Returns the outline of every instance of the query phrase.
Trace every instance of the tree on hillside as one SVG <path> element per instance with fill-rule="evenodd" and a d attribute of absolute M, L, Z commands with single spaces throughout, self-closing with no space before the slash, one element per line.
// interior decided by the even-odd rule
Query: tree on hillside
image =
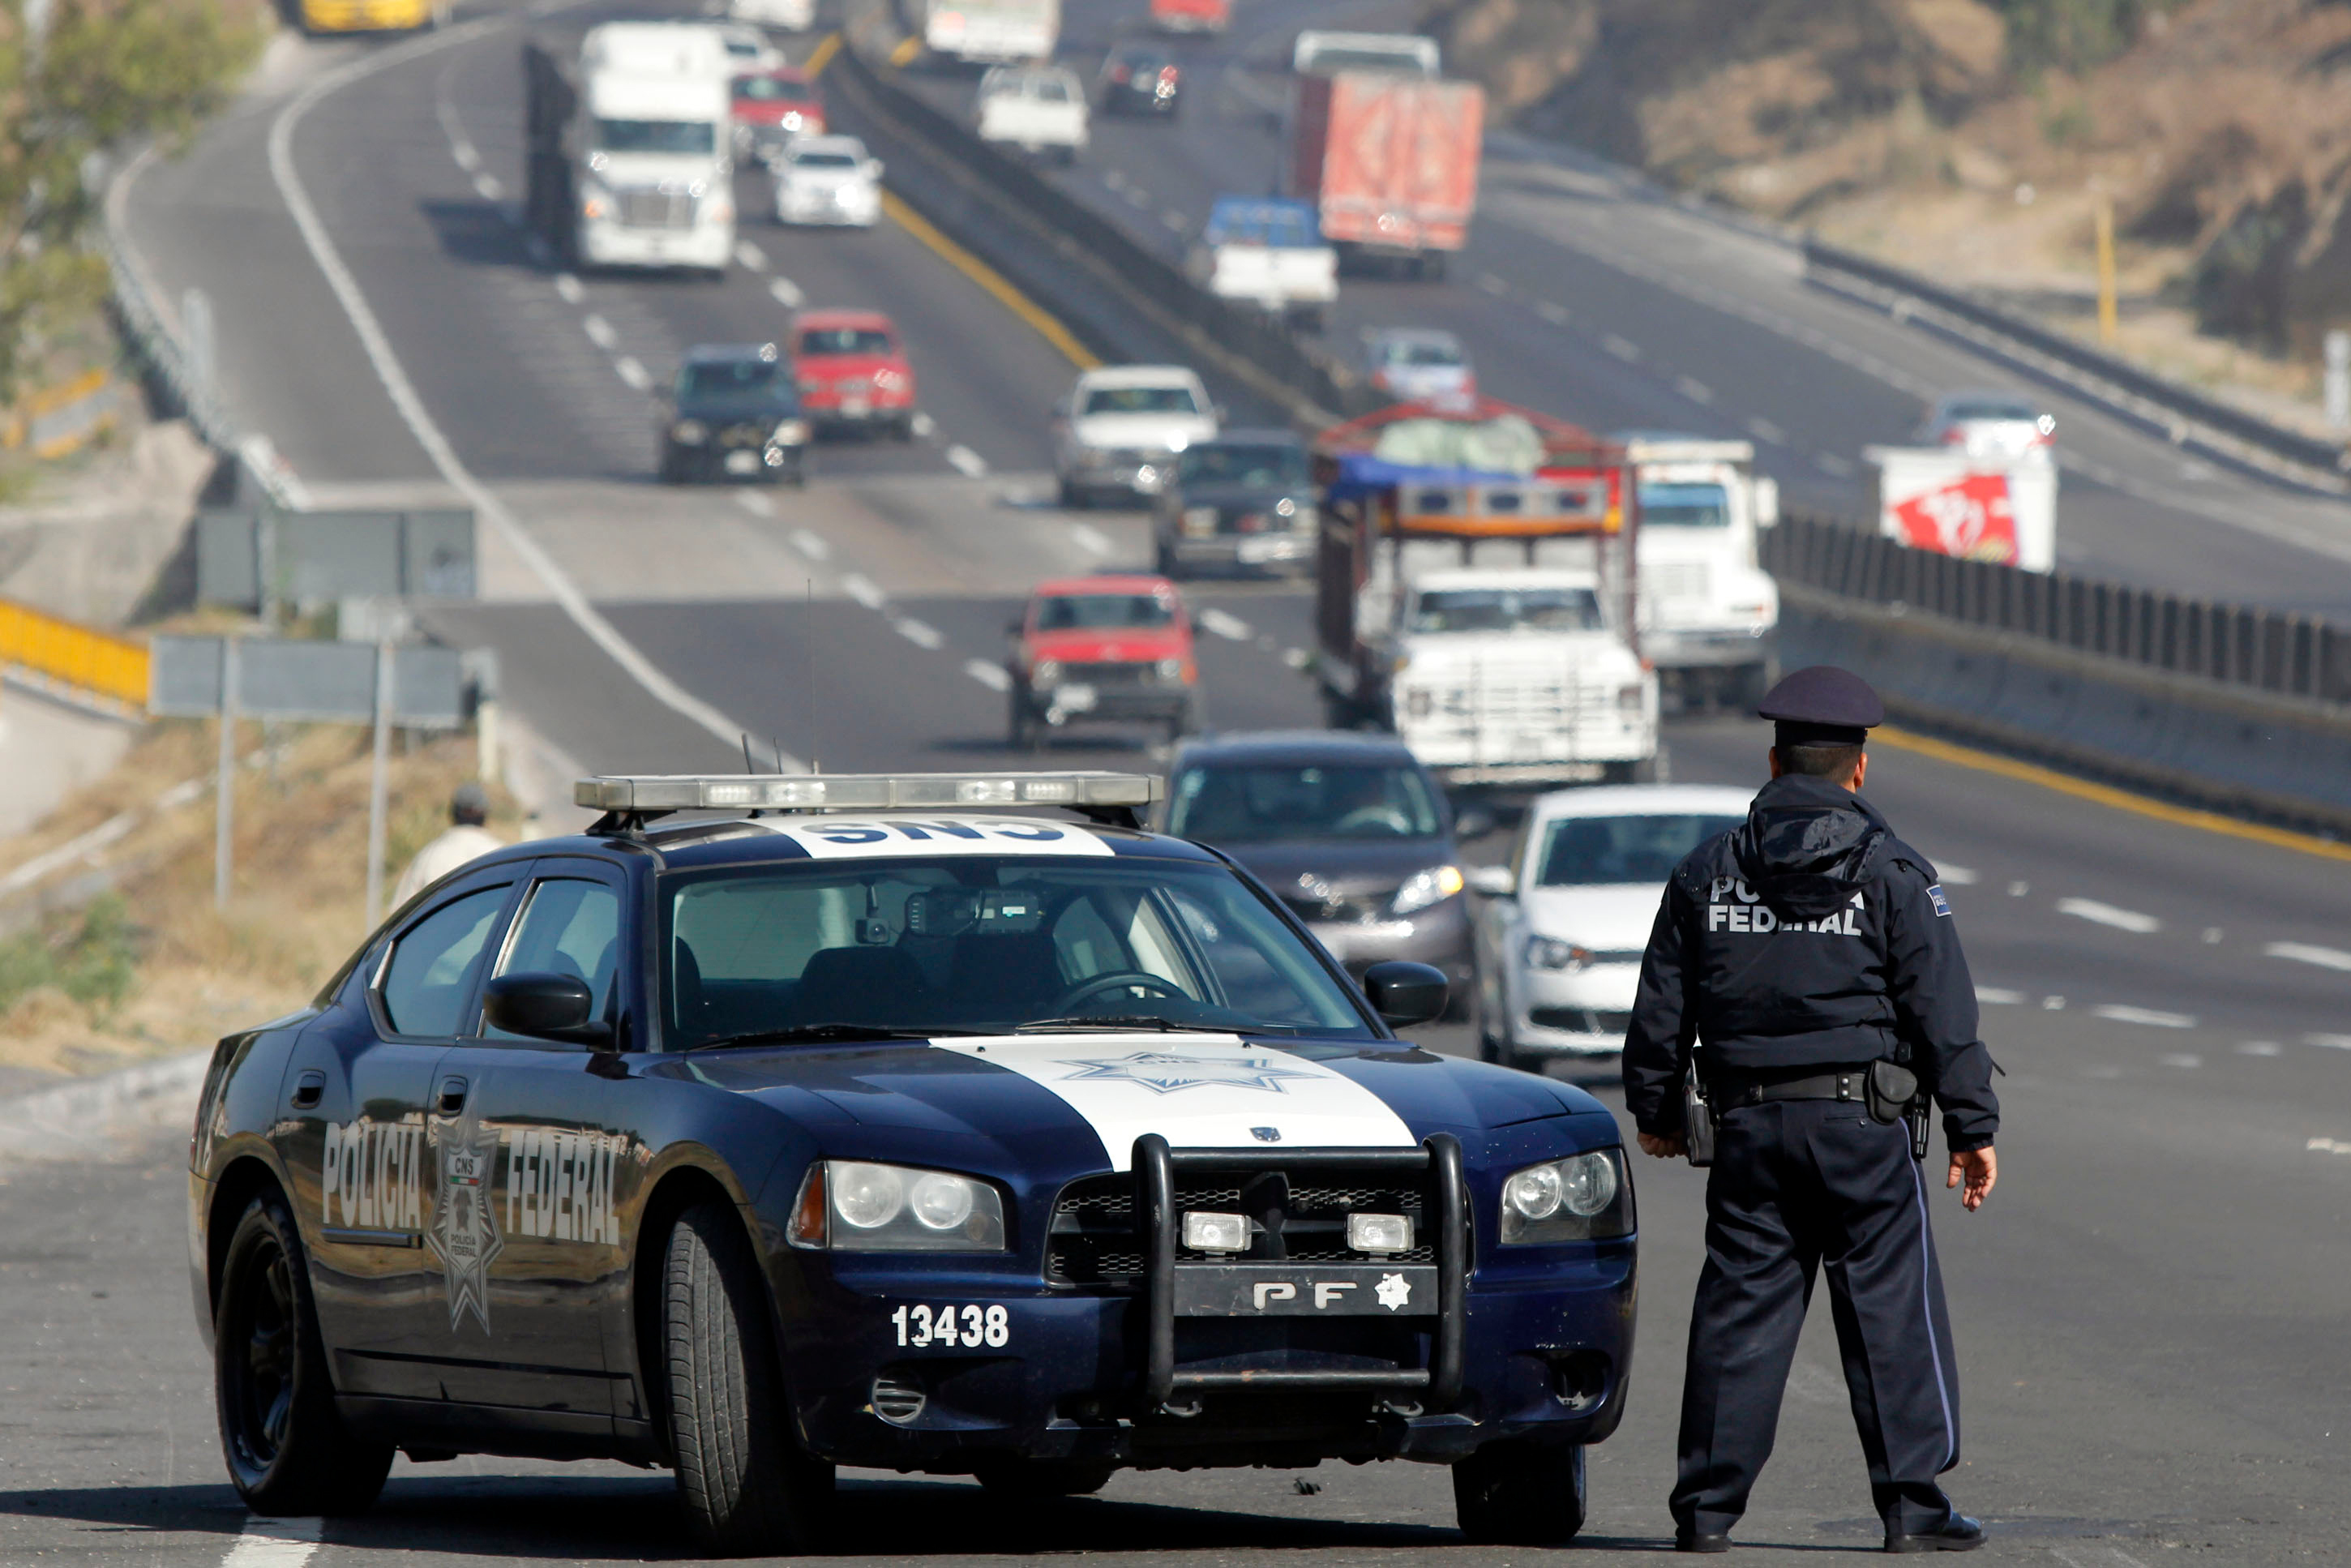
<path fill-rule="evenodd" d="M 2012 69 L 2029 79 L 2046 68 L 2080 73 L 2126 51 L 2137 39 L 2151 16 L 2177 8 L 2184 0 L 1999 0 L 2007 30 L 2007 51 Z"/>
<path fill-rule="evenodd" d="M 47 332 L 104 298 L 107 268 L 89 242 L 100 193 L 91 185 L 105 154 L 147 138 L 180 139 L 225 99 L 266 35 L 264 16 L 245 0 L 0 0 L 0 400 L 11 399 Z"/>

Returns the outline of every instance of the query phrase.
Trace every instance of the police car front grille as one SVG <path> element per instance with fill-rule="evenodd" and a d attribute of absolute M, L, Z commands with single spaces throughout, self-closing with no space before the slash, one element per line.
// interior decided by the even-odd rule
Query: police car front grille
<path fill-rule="evenodd" d="M 1349 1173 L 1343 1170 L 1313 1170 L 1289 1186 L 1281 1209 L 1284 1260 L 1305 1262 L 1434 1262 L 1433 1207 L 1421 1182 L 1399 1183 L 1392 1173 Z M 1056 1205 L 1045 1258 L 1046 1277 L 1054 1284 L 1133 1286 L 1140 1283 L 1147 1257 L 1135 1207 L 1134 1177 L 1113 1175 L 1083 1178 L 1066 1186 Z M 1430 1243 L 1396 1254 L 1372 1255 L 1343 1247 L 1344 1216 L 1358 1213 L 1406 1214 Z M 1202 1209 L 1229 1211 L 1243 1206 L 1243 1186 L 1230 1172 L 1178 1172 L 1176 1197 L 1177 1211 Z M 1209 1260 L 1208 1255 L 1184 1249 L 1177 1262 Z"/>

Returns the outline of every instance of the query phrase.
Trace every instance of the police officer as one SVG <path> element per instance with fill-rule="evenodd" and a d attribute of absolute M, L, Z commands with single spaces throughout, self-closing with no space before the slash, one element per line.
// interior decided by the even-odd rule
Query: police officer
<path fill-rule="evenodd" d="M 1901 1118 L 1911 1091 L 1940 1103 L 1950 1158 L 1946 1187 L 1964 1185 L 1962 1207 L 1974 1211 L 1994 1186 L 1998 1111 L 1971 980 L 1937 873 L 1859 793 L 1866 772 L 1865 731 L 1884 721 L 1883 703 L 1864 681 L 1843 669 L 1821 665 L 1792 674 L 1767 693 L 1759 712 L 1776 725 L 1767 783 L 1742 825 L 1699 846 L 1674 872 L 1652 932 L 1622 1061 L 1628 1104 L 1645 1152 L 1664 1158 L 1689 1153 L 1690 1116 L 1705 1116 L 1714 1134 L 1706 1251 L 1691 1322 L 1673 1511 L 1678 1551 L 1723 1552 L 1767 1456 L 1817 1267 L 1825 1266 L 1851 1401 L 1889 1552 L 1973 1549 L 1986 1539 L 1979 1523 L 1957 1513 L 1935 1479 L 1959 1460 L 1959 1385 L 1944 1298 L 1910 1127 Z M 1686 1112 L 1685 1080 L 1694 1062 L 1708 1101 Z"/>

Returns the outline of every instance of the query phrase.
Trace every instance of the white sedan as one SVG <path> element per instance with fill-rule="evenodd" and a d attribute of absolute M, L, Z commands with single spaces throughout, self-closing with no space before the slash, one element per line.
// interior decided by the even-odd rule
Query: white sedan
<path fill-rule="evenodd" d="M 1635 994 L 1641 962 L 1667 882 L 1674 867 L 1698 844 L 1744 820 L 1752 791 L 1716 787 L 1635 785 L 1562 790 L 1534 800 L 1506 865 L 1479 868 L 1470 885 L 1487 895 L 1476 919 L 1476 1009 L 1481 1053 L 1489 1061 L 1540 1070 L 1545 1058 L 1602 1058 L 1620 1052 Z"/>
<path fill-rule="evenodd" d="M 776 218 L 782 225 L 872 226 L 879 220 L 883 163 L 872 156 L 860 138 L 844 135 L 799 136 L 786 142 L 769 162 L 774 180 Z"/>

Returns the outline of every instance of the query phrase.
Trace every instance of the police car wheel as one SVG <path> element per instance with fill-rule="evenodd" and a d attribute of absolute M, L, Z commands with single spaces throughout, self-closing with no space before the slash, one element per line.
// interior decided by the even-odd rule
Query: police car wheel
<path fill-rule="evenodd" d="M 679 1490 L 692 1529 L 704 1544 L 729 1556 L 805 1552 L 816 1543 L 833 1491 L 832 1468 L 808 1456 L 793 1442 L 763 1282 L 731 1207 L 715 1202 L 695 1205 L 679 1217 L 668 1239 L 664 1275 L 667 1401 Z"/>
<path fill-rule="evenodd" d="M 987 1492 L 1008 1500 L 1031 1500 L 1086 1495 L 1100 1491 L 1114 1472 L 1113 1466 L 1069 1461 L 1014 1459 L 978 1467 L 976 1477 Z"/>
<path fill-rule="evenodd" d="M 1584 1449 L 1580 1446 L 1563 1448 L 1506 1442 L 1488 1445 L 1452 1466 L 1458 1525 L 1472 1543 L 1532 1546 L 1561 1544 L 1571 1541 L 1583 1526 L 1586 1509 Z"/>
<path fill-rule="evenodd" d="M 325 1348 L 319 1333 L 298 1228 L 283 1198 L 273 1189 L 254 1197 L 238 1218 L 225 1252 L 214 1319 L 216 1406 L 222 1443 L 233 1483 L 249 1508 L 265 1517 L 359 1513 L 374 1502 L 394 1455 L 392 1445 L 360 1440 L 348 1430 L 336 1409 Z"/>

